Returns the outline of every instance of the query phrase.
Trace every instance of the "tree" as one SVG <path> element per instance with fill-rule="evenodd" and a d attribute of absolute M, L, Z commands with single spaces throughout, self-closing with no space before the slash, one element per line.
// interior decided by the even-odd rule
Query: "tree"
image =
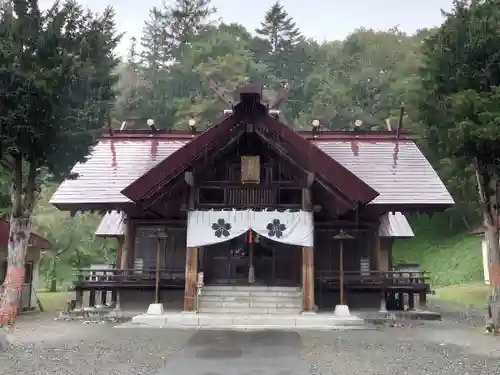
<path fill-rule="evenodd" d="M 264 58 L 276 76 L 285 80 L 293 78 L 284 75 L 287 71 L 287 65 L 293 62 L 291 56 L 297 43 L 301 40 L 301 36 L 300 32 L 292 18 L 288 14 L 282 5 L 277 1 L 266 13 L 264 21 L 261 24 L 261 28 L 256 29 L 257 34 L 267 41 L 267 58 Z"/>
<path fill-rule="evenodd" d="M 121 37 L 116 34 L 113 9 L 108 8 L 99 16 L 93 15 L 71 0 L 61 6 L 57 3 L 45 13 L 40 12 L 37 0 L 13 0 L 13 11 L 2 14 L 0 21 L 0 138 L 1 165 L 12 178 L 11 192 L 10 231 L 8 246 L 8 268 L 0 308 L 1 315 L 12 323 L 15 318 L 24 276 L 24 264 L 33 212 L 40 189 L 41 177 L 50 176 L 53 180 L 67 176 L 70 169 L 76 162 L 83 162 L 109 114 L 115 96 L 113 87 L 117 78 L 112 74 L 118 63 L 112 52 Z"/>
<path fill-rule="evenodd" d="M 165 66 L 170 59 L 170 47 L 167 43 L 167 37 L 168 17 L 163 9 L 153 7 L 149 12 L 150 20 L 145 21 L 141 41 L 142 50 L 141 55 L 142 61 L 145 66 L 155 72 L 161 67 Z"/>
<path fill-rule="evenodd" d="M 424 57 L 422 72 L 422 88 L 420 94 L 420 109 L 422 120 L 427 126 L 427 131 L 430 147 L 444 157 L 451 158 L 459 167 L 472 170 L 476 177 L 480 203 L 480 211 L 483 217 L 490 256 L 490 278 L 492 286 L 489 308 L 489 327 L 496 331 L 500 328 L 500 257 L 498 231 L 498 203 L 496 199 L 499 173 L 500 140 L 500 54 L 497 50 L 500 45 L 500 35 L 496 32 L 500 27 L 500 2 L 496 0 L 472 1 L 456 0 L 452 11 L 446 15 L 446 20 L 436 33 L 426 39 L 423 49 Z"/>
<path fill-rule="evenodd" d="M 213 27 L 208 28 L 197 38 L 193 40 L 191 49 L 185 51 L 184 64 L 179 64 L 172 69 L 171 73 L 178 80 L 182 79 L 186 84 L 187 93 L 175 99 L 175 104 L 177 108 L 175 128 L 187 129 L 188 120 L 193 117 L 196 121 L 199 129 L 204 129 L 211 125 L 214 121 L 222 116 L 223 111 L 227 106 L 209 88 L 209 81 L 215 82 L 229 94 L 231 99 L 236 88 L 249 81 L 254 81 L 267 74 L 266 67 L 261 64 L 256 63 L 252 52 L 249 48 L 249 41 L 227 32 L 225 24 L 217 28 Z"/>
<path fill-rule="evenodd" d="M 204 30 L 208 23 L 208 18 L 217 10 L 211 4 L 211 0 L 175 0 L 174 4 L 167 8 L 167 14 L 170 18 L 167 33 L 172 51 L 171 52 L 173 57 L 182 62 L 183 57 L 186 48 L 189 48 L 194 37 Z"/>
<path fill-rule="evenodd" d="M 113 263 L 113 259 L 105 259 L 109 247 L 114 240 L 102 241 L 96 241 L 94 233 L 101 219 L 100 215 L 89 213 L 80 213 L 74 216 L 68 212 L 60 211 L 49 203 L 50 198 L 57 188 L 57 184 L 47 182 L 42 189 L 39 201 L 33 215 L 33 230 L 51 242 L 52 250 L 41 252 L 40 273 L 43 277 L 49 291 L 56 292 L 60 287 L 70 286 L 66 283 L 72 282 L 73 269 L 78 268 L 87 268 L 93 263 Z"/>

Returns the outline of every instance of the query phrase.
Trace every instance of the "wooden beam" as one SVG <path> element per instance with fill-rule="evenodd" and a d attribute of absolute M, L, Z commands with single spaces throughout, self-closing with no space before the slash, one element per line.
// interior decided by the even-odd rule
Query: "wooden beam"
<path fill-rule="evenodd" d="M 382 270 L 381 269 L 381 248 L 379 230 L 377 227 L 373 232 L 372 239 L 371 244 L 372 242 L 372 249 L 373 263 L 372 261 L 373 266 L 373 270 L 378 271 Z"/>
<path fill-rule="evenodd" d="M 315 303 L 314 298 L 314 246 L 304 246 L 302 249 L 302 273 L 303 295 L 303 312 L 314 312 Z M 302 191 L 302 209 L 310 212 L 312 207 L 311 198 L 311 190 L 305 187 Z"/>
<path fill-rule="evenodd" d="M 197 273 L 198 253 L 198 249 L 194 247 L 188 247 L 186 250 L 186 265 L 185 282 L 184 305 L 184 311 L 196 311 L 196 289 Z"/>
<path fill-rule="evenodd" d="M 311 190 L 308 188 L 303 188 L 302 191 L 302 208 L 303 210 L 311 212 L 313 210 L 312 197 Z"/>
<path fill-rule="evenodd" d="M 185 182 L 191 187 L 195 186 L 194 185 L 194 181 L 193 172 L 189 171 L 186 171 L 184 177 Z"/>
<path fill-rule="evenodd" d="M 314 248 L 311 246 L 302 247 L 302 273 L 303 295 L 303 312 L 314 312 L 314 304 L 315 306 L 314 297 Z"/>
<path fill-rule="evenodd" d="M 285 86 L 281 88 L 273 102 L 270 104 L 269 109 L 278 109 L 281 105 L 284 102 L 288 99 L 291 88 L 292 85 L 286 84 Z"/>
<path fill-rule="evenodd" d="M 313 183 L 314 183 L 315 177 L 314 173 L 310 172 L 307 172 L 306 175 L 306 188 L 311 188 Z"/>
<path fill-rule="evenodd" d="M 256 132 L 269 146 L 273 148 L 276 153 L 300 170 L 307 174 L 311 173 L 297 163 L 292 157 L 287 154 L 286 150 L 285 150 L 277 145 L 264 134 L 259 130 L 257 128 Z M 336 198 L 344 207 L 343 211 L 346 212 L 355 209 L 356 205 L 342 193 L 338 191 L 335 191 L 329 187 L 319 179 L 318 179 L 316 175 L 316 180 L 328 193 Z"/>
<path fill-rule="evenodd" d="M 149 200 L 143 204 L 144 210 L 147 210 L 155 204 L 159 200 L 165 197 L 165 195 L 169 193 L 169 189 L 165 189 L 165 185 L 157 188 L 157 192 L 150 201 Z M 216 155 L 220 155 L 224 153 L 231 146 L 242 136 L 245 130 L 244 129 L 239 131 L 236 135 L 229 140 L 223 147 L 218 150 L 212 150 L 216 152 Z M 192 161 L 191 167 L 199 160 L 201 156 L 198 157 L 198 158 Z M 204 163 L 205 168 L 209 168 L 211 163 Z M 181 181 L 179 180 L 174 186 L 175 187 Z M 185 182 L 183 178 L 182 183 Z M 163 188 L 163 190 L 159 190 Z M 193 180 L 194 182 L 194 175 Z"/>

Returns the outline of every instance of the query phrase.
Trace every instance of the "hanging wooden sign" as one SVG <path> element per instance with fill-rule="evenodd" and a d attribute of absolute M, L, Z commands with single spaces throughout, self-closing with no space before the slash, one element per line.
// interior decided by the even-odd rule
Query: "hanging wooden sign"
<path fill-rule="evenodd" d="M 248 183 L 259 184 L 260 182 L 260 156 L 241 156 L 241 182 L 244 184 Z"/>

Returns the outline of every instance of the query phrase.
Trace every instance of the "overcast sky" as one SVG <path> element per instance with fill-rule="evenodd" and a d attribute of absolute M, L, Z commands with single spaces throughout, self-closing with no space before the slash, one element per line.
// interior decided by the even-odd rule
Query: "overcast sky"
<path fill-rule="evenodd" d="M 412 33 L 421 28 L 436 26 L 442 22 L 441 9 L 447 10 L 451 8 L 452 0 L 301 0 L 281 0 L 280 2 L 295 20 L 302 33 L 319 41 L 337 39 L 342 39 L 355 29 L 362 26 L 367 28 L 382 29 L 387 29 L 397 25 L 403 31 Z M 131 37 L 140 37 L 143 23 L 148 17 L 149 8 L 162 5 L 162 0 L 79 0 L 95 12 L 100 12 L 108 5 L 114 6 L 117 16 L 117 25 L 120 32 L 126 32 L 119 52 L 123 53 L 127 48 Z M 212 0 L 213 5 L 218 9 L 218 16 L 227 22 L 237 22 L 252 30 L 258 27 L 266 11 L 277 0 Z M 53 3 L 53 0 L 40 0 L 41 5 L 46 7 Z"/>

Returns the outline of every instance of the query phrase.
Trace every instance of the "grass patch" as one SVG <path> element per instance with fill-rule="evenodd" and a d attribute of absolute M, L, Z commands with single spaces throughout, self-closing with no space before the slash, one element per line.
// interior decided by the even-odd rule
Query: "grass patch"
<path fill-rule="evenodd" d="M 480 309 L 484 309 L 487 304 L 487 299 L 490 291 L 490 287 L 480 282 L 455 285 L 435 288 L 436 294 L 433 298 L 441 300 L 453 302 L 458 304 Z"/>
<path fill-rule="evenodd" d="M 37 295 L 40 300 L 43 307 L 45 311 L 57 311 L 65 308 L 66 302 L 67 301 L 75 297 L 75 292 L 43 292 L 37 291 Z"/>
<path fill-rule="evenodd" d="M 422 270 L 431 272 L 431 284 L 435 287 L 481 282 L 483 278 L 483 271 L 481 245 L 481 237 L 474 236 L 465 231 L 458 233 L 445 232 L 436 218 L 418 217 L 409 219 L 415 234 L 415 238 L 395 241 L 393 253 L 395 263 L 419 263 Z"/>

